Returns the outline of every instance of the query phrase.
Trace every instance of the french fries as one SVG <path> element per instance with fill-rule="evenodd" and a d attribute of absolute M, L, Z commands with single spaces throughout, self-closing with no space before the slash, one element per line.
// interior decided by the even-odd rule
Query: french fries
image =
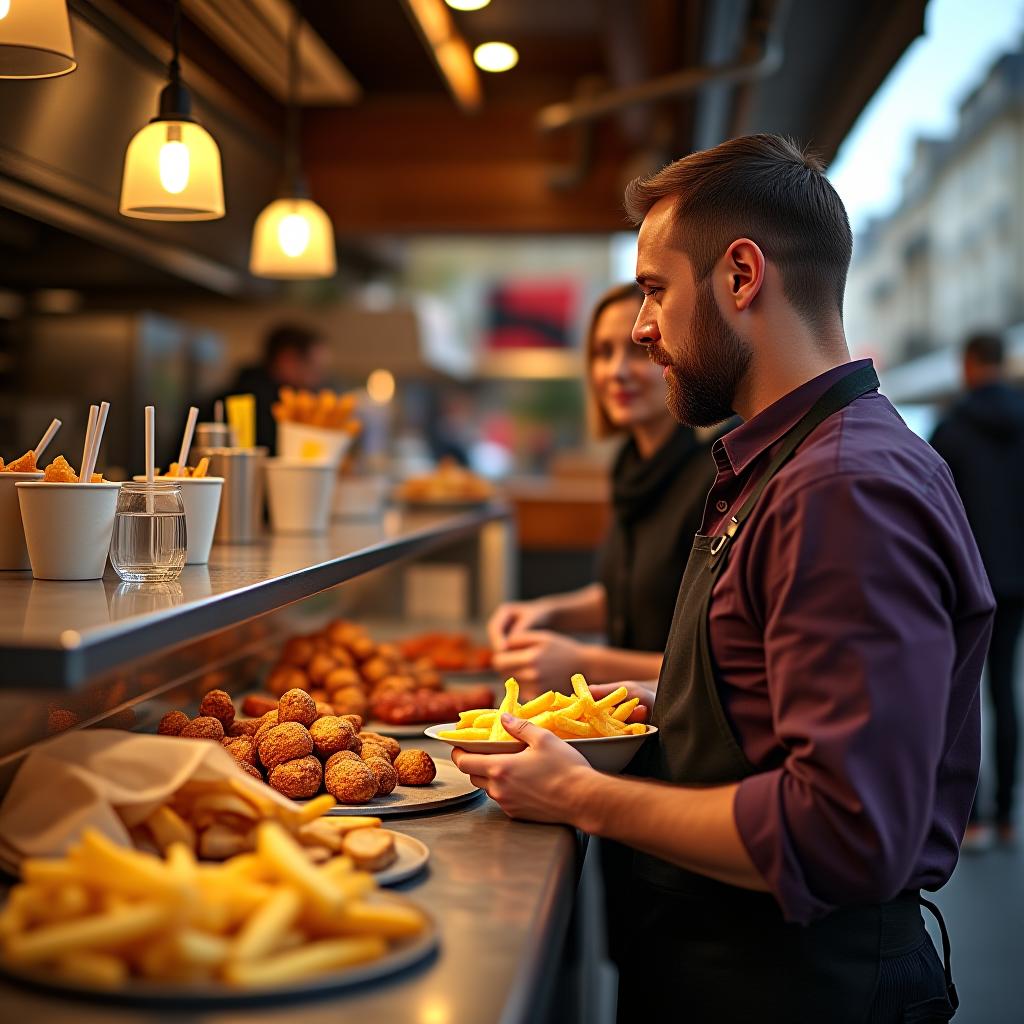
<path fill-rule="evenodd" d="M 427 923 L 420 909 L 403 901 L 375 902 L 373 875 L 355 869 L 349 858 L 339 856 L 323 867 L 311 866 L 297 840 L 279 820 L 259 823 L 256 850 L 220 864 L 197 863 L 188 843 L 172 842 L 163 857 L 117 846 L 90 828 L 64 859 L 25 861 L 22 882 L 14 887 L 0 914 L 0 959 L 10 971 L 44 973 L 96 989 L 111 989 L 136 979 L 177 984 L 216 983 L 245 988 L 288 985 L 313 976 L 382 957 L 396 944 L 421 934 Z M 363 819 L 364 828 L 380 820 Z"/>
<path fill-rule="evenodd" d="M 643 735 L 647 727 L 641 723 L 628 723 L 628 719 L 640 702 L 637 698 L 626 700 L 629 691 L 624 687 L 619 687 L 601 699 L 595 700 L 583 675 L 575 674 L 572 679 L 573 696 L 549 691 L 522 705 L 518 704 L 519 686 L 515 678 L 507 679 L 505 697 L 498 709 L 475 709 L 461 713 L 455 729 L 437 733 L 439 737 L 451 741 L 500 741 L 513 739 L 501 725 L 501 713 L 508 713 L 528 721 L 565 739 L 608 737 L 622 735 Z"/>
<path fill-rule="evenodd" d="M 326 429 L 343 431 L 354 436 L 360 433 L 361 423 L 356 416 L 356 400 L 353 394 L 338 394 L 326 388 L 315 394 L 311 391 L 282 387 L 279 392 L 279 399 L 272 407 L 272 414 L 278 423 L 285 422 L 301 423 Z"/>

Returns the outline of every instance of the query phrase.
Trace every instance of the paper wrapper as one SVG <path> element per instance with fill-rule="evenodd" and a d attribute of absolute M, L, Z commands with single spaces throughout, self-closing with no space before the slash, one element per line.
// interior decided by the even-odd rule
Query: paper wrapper
<path fill-rule="evenodd" d="M 231 779 L 253 790 L 262 800 L 269 800 L 294 813 L 295 803 L 245 773 L 223 746 L 206 739 L 189 739 L 97 729 L 64 735 L 42 744 L 26 757 L 0 808 L 0 867 L 15 875 L 24 857 L 56 857 L 65 854 L 86 827 L 93 827 L 120 845 L 133 846 L 128 830 L 141 822 L 186 782 Z"/>

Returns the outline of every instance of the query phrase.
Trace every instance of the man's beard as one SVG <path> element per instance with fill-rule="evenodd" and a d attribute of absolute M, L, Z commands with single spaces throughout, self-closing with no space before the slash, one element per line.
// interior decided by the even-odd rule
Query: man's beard
<path fill-rule="evenodd" d="M 667 405 L 674 418 L 684 424 L 694 427 L 713 426 L 734 414 L 735 395 L 752 359 L 752 351 L 730 327 L 722 316 L 713 295 L 710 278 L 706 278 L 697 285 L 690 337 L 683 347 L 685 355 L 673 360 L 662 347 L 657 346 L 657 362 L 672 367 L 667 377 L 668 387 Z"/>

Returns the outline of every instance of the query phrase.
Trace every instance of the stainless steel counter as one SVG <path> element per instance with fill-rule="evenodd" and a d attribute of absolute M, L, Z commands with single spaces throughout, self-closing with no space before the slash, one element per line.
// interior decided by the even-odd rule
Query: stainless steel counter
<path fill-rule="evenodd" d="M 53 1024 L 183 1024 L 186 1020 L 217 1024 L 298 1024 L 336 1024 L 340 1021 L 366 1021 L 375 1024 L 532 1024 L 544 1020 L 544 996 L 563 963 L 561 956 L 576 887 L 578 847 L 575 832 L 560 826 L 542 826 L 511 821 L 483 794 L 471 805 L 451 812 L 392 821 L 386 824 L 423 840 L 432 850 L 427 874 L 400 887 L 435 916 L 441 928 L 441 947 L 436 958 L 403 974 L 334 997 L 251 1010 L 198 1013 L 146 1012 L 55 998 L 0 983 L 0 1017 L 7 1021 L 42 1021 Z M 437 744 L 423 742 L 438 757 L 447 756 Z"/>
<path fill-rule="evenodd" d="M 325 536 L 270 536 L 255 545 L 215 545 L 208 566 L 189 566 L 174 584 L 121 584 L 111 569 L 103 580 L 76 582 L 33 581 L 30 573 L 0 572 L 0 688 L 30 684 L 70 690 L 95 675 L 136 659 L 231 626 L 317 593 L 382 566 L 425 553 L 479 532 L 486 523 L 508 518 L 508 508 L 499 504 L 459 513 L 385 511 L 379 519 L 337 522 Z"/>

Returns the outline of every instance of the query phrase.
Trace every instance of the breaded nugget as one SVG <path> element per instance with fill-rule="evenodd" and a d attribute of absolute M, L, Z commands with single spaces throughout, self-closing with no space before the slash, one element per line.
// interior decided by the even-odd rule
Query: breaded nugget
<path fill-rule="evenodd" d="M 266 713 L 260 720 L 257 728 L 254 734 L 254 741 L 258 747 L 260 741 L 269 729 L 279 725 L 278 712 L 276 709 Z"/>
<path fill-rule="evenodd" d="M 181 737 L 194 738 L 205 738 L 219 741 L 224 738 L 224 729 L 220 720 L 211 716 L 201 716 L 194 719 L 185 726 L 179 734 Z"/>
<path fill-rule="evenodd" d="M 229 694 L 223 690 L 214 689 L 204 695 L 199 706 L 199 712 L 201 716 L 208 716 L 218 719 L 226 731 L 235 719 L 235 709 Z"/>
<path fill-rule="evenodd" d="M 183 729 L 188 725 L 190 720 L 186 714 L 179 710 L 172 710 L 165 714 L 161 719 L 157 728 L 158 735 L 176 736 L 180 735 Z"/>
<path fill-rule="evenodd" d="M 267 679 L 266 686 L 273 695 L 278 696 L 292 689 L 299 689 L 308 690 L 311 684 L 306 672 L 292 665 L 278 665 L 272 670 Z"/>
<path fill-rule="evenodd" d="M 377 797 L 389 795 L 395 788 L 398 783 L 398 775 L 392 763 L 384 758 L 374 757 L 365 762 L 373 772 L 377 779 L 378 788 L 376 793 Z"/>
<path fill-rule="evenodd" d="M 321 762 L 312 756 L 305 756 L 278 764 L 268 774 L 269 785 L 284 795 L 296 799 L 311 798 L 319 792 L 323 778 Z"/>
<path fill-rule="evenodd" d="M 236 761 L 245 762 L 256 766 L 257 762 L 256 748 L 250 736 L 243 736 L 238 738 L 226 737 L 223 742 L 226 748 Z"/>
<path fill-rule="evenodd" d="M 248 736 L 253 738 L 260 724 L 260 718 L 250 718 L 248 719 L 238 719 L 232 723 L 227 732 L 228 736 L 233 737 Z"/>
<path fill-rule="evenodd" d="M 244 698 L 241 705 L 243 714 L 255 718 L 261 717 L 270 711 L 277 709 L 277 697 L 258 694 L 251 694 Z"/>
<path fill-rule="evenodd" d="M 325 771 L 325 784 L 327 791 L 343 804 L 363 804 L 369 802 L 377 794 L 378 780 L 372 769 L 360 760 L 344 758 L 336 754 Z"/>
<path fill-rule="evenodd" d="M 312 753 L 313 743 L 309 731 L 298 722 L 288 722 L 271 727 L 259 740 L 257 747 L 260 762 L 269 770 L 284 762 L 306 757 Z"/>
<path fill-rule="evenodd" d="M 278 706 L 278 719 L 280 723 L 293 721 L 308 727 L 317 719 L 316 702 L 304 690 L 294 689 L 288 691 L 281 696 Z"/>
<path fill-rule="evenodd" d="M 387 747 L 382 744 L 367 740 L 361 735 L 361 756 L 364 761 L 377 757 L 381 758 L 391 763 L 392 759 L 390 755 Z"/>
<path fill-rule="evenodd" d="M 327 758 L 338 751 L 351 749 L 355 735 L 349 723 L 339 717 L 325 717 L 317 720 L 309 728 L 313 743 L 315 753 L 322 758 Z"/>
<path fill-rule="evenodd" d="M 436 776 L 436 766 L 433 760 L 427 752 L 419 749 L 409 749 L 401 752 L 394 763 L 400 785 L 421 786 L 431 783 Z"/>
<path fill-rule="evenodd" d="M 392 737 L 383 735 L 372 731 L 360 732 L 360 738 L 364 743 L 368 742 L 378 744 L 384 746 L 388 752 L 388 758 L 392 763 L 401 751 L 401 747 L 398 741 Z"/>
<path fill-rule="evenodd" d="M 348 714 L 340 716 L 349 722 L 356 734 L 360 733 L 363 725 L 363 720 L 362 716 L 355 714 Z"/>
<path fill-rule="evenodd" d="M 325 771 L 330 768 L 335 764 L 342 760 L 348 760 L 361 761 L 359 754 L 351 750 L 343 750 L 335 753 L 330 756 L 325 763 Z"/>

